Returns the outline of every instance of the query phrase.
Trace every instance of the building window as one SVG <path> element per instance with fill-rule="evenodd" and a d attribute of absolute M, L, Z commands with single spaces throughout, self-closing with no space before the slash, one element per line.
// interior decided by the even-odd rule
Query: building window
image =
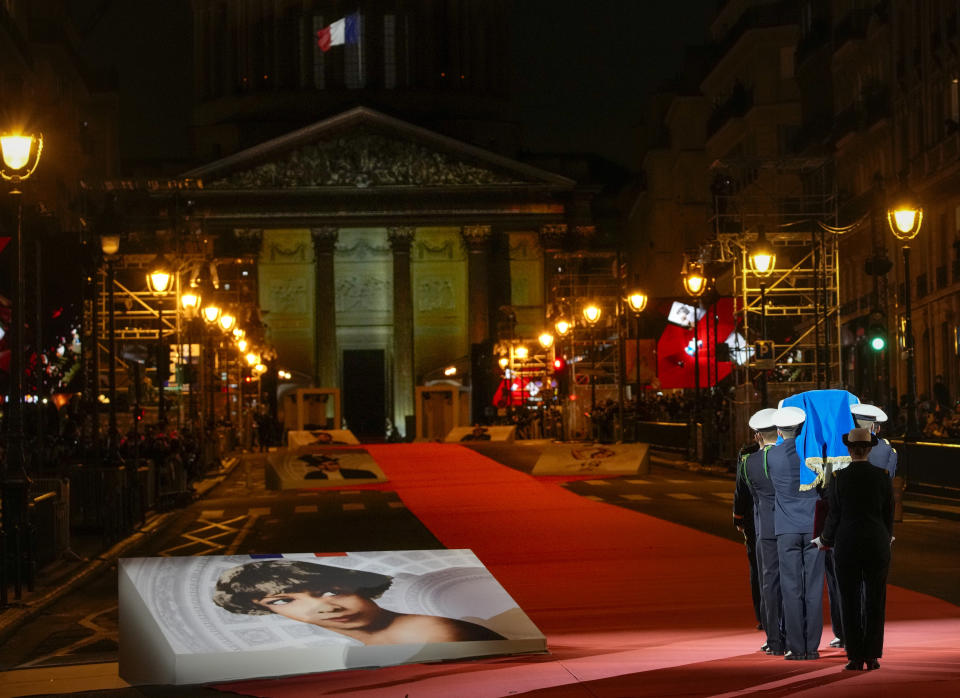
<path fill-rule="evenodd" d="M 384 67 L 384 88 L 393 90 L 396 86 L 396 19 L 395 15 L 385 15 L 383 18 L 384 34 L 383 43 Z"/>
<path fill-rule="evenodd" d="M 928 282 L 927 273 L 922 274 L 918 275 L 916 284 L 917 290 L 917 297 L 921 298 L 927 295 L 928 291 Z"/>

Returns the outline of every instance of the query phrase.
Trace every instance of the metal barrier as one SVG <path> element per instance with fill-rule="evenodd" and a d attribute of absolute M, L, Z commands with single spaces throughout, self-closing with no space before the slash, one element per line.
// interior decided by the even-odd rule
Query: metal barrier
<path fill-rule="evenodd" d="M 897 474 L 906 480 L 908 492 L 927 492 L 960 500 L 960 444 L 949 444 L 929 442 L 916 442 L 906 443 L 901 440 L 890 441 L 898 453 Z"/>
<path fill-rule="evenodd" d="M 691 426 L 684 422 L 660 422 L 636 421 L 635 429 L 636 440 L 654 445 L 659 448 L 678 451 L 688 451 L 691 444 Z"/>
<path fill-rule="evenodd" d="M 38 569 L 60 558 L 70 547 L 70 521 L 69 514 L 70 482 L 65 479 L 35 479 L 30 484 L 30 514 L 35 546 L 35 561 Z"/>

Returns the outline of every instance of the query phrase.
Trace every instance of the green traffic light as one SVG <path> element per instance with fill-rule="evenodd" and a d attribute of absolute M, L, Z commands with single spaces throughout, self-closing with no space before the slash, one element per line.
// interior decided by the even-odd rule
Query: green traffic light
<path fill-rule="evenodd" d="M 871 348 L 875 351 L 883 351 L 886 346 L 886 342 L 885 338 L 879 336 L 875 336 L 870 340 L 870 344 Z"/>

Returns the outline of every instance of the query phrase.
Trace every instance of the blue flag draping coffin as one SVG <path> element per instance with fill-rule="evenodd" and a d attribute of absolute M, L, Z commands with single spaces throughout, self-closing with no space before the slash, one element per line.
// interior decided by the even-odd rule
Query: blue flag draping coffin
<path fill-rule="evenodd" d="M 780 407 L 793 406 L 804 410 L 807 415 L 796 441 L 796 450 L 802 464 L 799 481 L 801 491 L 810 490 L 823 482 L 825 466 L 829 462 L 835 470 L 845 467 L 850 461 L 848 452 L 842 441 L 842 436 L 855 427 L 849 405 L 860 403 L 859 399 L 849 391 L 832 389 L 807 391 L 782 399 Z"/>

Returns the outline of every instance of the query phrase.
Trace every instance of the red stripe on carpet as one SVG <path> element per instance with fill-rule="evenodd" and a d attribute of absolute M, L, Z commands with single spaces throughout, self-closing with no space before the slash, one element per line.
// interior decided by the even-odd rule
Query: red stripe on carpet
<path fill-rule="evenodd" d="M 223 689 L 261 696 L 291 697 L 348 693 L 352 696 L 400 696 L 421 697 L 534 695 L 558 698 L 566 696 L 753 695 L 849 695 L 848 688 L 871 687 L 864 695 L 881 695 L 895 685 L 903 695 L 914 680 L 932 687 L 929 696 L 955 695 L 960 677 L 960 650 L 954 648 L 960 632 L 960 608 L 933 598 L 894 587 L 888 589 L 887 657 L 881 671 L 848 676 L 841 653 L 827 650 L 818 662 L 788 662 L 756 652 L 763 636 L 754 630 L 742 545 L 638 513 L 576 496 L 554 483 L 539 481 L 453 443 L 367 446 L 406 505 L 448 548 L 471 548 L 549 639 L 550 656 L 516 657 L 356 671 L 222 685 Z M 921 678 L 904 657 L 920 646 L 928 663 Z"/>

